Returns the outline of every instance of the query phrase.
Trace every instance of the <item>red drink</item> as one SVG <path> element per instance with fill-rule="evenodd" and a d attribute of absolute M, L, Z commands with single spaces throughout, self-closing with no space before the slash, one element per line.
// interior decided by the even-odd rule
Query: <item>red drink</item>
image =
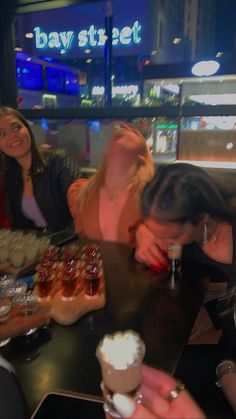
<path fill-rule="evenodd" d="M 86 295 L 91 296 L 95 296 L 98 292 L 100 277 L 98 275 L 94 274 L 92 275 L 88 275 L 87 278 L 87 286 Z"/>
<path fill-rule="evenodd" d="M 74 246 L 70 245 L 72 246 L 64 247 L 61 251 L 61 259 L 68 262 L 74 260 L 76 260 L 78 256 L 78 247 Z"/>
<path fill-rule="evenodd" d="M 52 290 L 53 284 L 53 280 L 54 279 L 50 278 L 44 276 L 40 276 L 37 281 L 37 286 L 40 299 L 41 298 L 45 298 L 49 296 Z"/>
<path fill-rule="evenodd" d="M 63 297 L 68 298 L 72 298 L 74 295 L 76 290 L 77 282 L 77 278 L 75 274 L 73 275 L 65 276 L 64 275 L 62 279 L 63 293 Z"/>

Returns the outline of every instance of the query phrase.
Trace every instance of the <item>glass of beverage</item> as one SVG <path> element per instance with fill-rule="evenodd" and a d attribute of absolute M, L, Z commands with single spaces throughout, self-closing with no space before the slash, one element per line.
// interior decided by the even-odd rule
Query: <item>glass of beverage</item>
<path fill-rule="evenodd" d="M 26 283 L 22 281 L 16 280 L 15 282 L 5 288 L 3 293 L 4 293 L 5 296 L 11 298 L 13 303 L 16 304 L 18 304 L 18 300 L 25 296 L 27 291 L 27 285 Z"/>
<path fill-rule="evenodd" d="M 82 259 L 85 260 L 86 263 L 90 263 L 95 261 L 96 260 L 101 257 L 100 249 L 98 245 L 94 243 L 95 244 L 90 244 L 83 247 L 82 252 Z"/>
<path fill-rule="evenodd" d="M 139 335 L 131 330 L 123 332 L 117 332 L 112 335 L 106 335 L 99 344 L 96 351 L 96 355 L 100 363 L 102 375 L 102 387 L 105 400 L 104 409 L 111 417 L 117 418 L 121 417 L 116 410 L 115 402 L 118 395 L 128 396 L 138 403 L 141 401 L 141 395 L 139 390 L 141 382 L 141 365 L 145 352 L 145 345 Z"/>
<path fill-rule="evenodd" d="M 182 247 L 180 244 L 171 244 L 168 248 L 168 258 L 170 262 L 170 271 L 171 275 L 170 280 L 170 289 L 175 290 L 177 289 L 177 285 L 176 280 L 180 279 L 181 277 L 181 273 L 182 269 L 181 265 Z"/>
<path fill-rule="evenodd" d="M 60 275 L 62 287 L 62 300 L 72 300 L 76 297 L 75 296 L 77 286 L 77 282 L 79 274 L 78 269 L 78 264 L 77 260 L 73 259 L 69 259 L 67 260 L 63 260 L 63 262 L 61 262 L 60 271 Z"/>
<path fill-rule="evenodd" d="M 28 292 L 28 293 L 18 298 L 17 303 L 18 304 L 20 309 L 19 312 L 20 315 L 28 316 L 34 314 L 38 311 L 39 308 L 38 303 L 38 298 L 36 294 L 31 292 Z"/>
<path fill-rule="evenodd" d="M 8 297 L 1 295 L 0 296 L 0 327 L 2 323 L 3 324 L 7 323 L 10 317 L 10 312 L 12 308 L 12 299 Z M 7 339 L 0 339 L 0 347 L 2 347 L 6 345 L 10 342 L 11 339 L 9 338 L 5 338 Z"/>
<path fill-rule="evenodd" d="M 31 261 L 35 260 L 37 258 L 39 251 L 39 242 L 37 238 L 34 234 L 30 233 L 26 235 L 25 236 L 25 241 L 24 239 L 25 245 L 25 254 L 26 260 L 30 262 Z"/>
<path fill-rule="evenodd" d="M 19 268 L 23 266 L 25 259 L 25 248 L 22 242 L 23 241 L 17 240 L 13 240 L 10 245 L 9 256 L 9 260 L 11 264 L 14 268 Z"/>
<path fill-rule="evenodd" d="M 5 238 L 0 241 L 0 263 L 4 263 L 8 261 L 9 255 L 9 241 Z"/>
<path fill-rule="evenodd" d="M 87 286 L 86 287 L 85 297 L 88 298 L 94 298 L 97 296 L 99 288 L 99 284 L 102 272 L 101 265 L 101 261 L 97 260 L 97 262 L 91 263 L 87 265 L 86 266 L 84 272 L 84 278 L 85 276 Z"/>
<path fill-rule="evenodd" d="M 38 240 L 38 244 L 39 254 L 41 255 L 45 252 L 46 252 L 49 247 L 50 247 L 50 238 L 45 236 L 41 237 L 37 239 Z"/>
<path fill-rule="evenodd" d="M 171 272 L 181 272 L 181 263 L 182 249 L 182 245 L 178 244 L 170 244 L 172 245 L 168 246 L 168 258 L 170 262 L 170 268 Z"/>
<path fill-rule="evenodd" d="M 0 294 L 4 294 L 5 287 L 6 288 L 10 286 L 14 283 L 16 279 L 14 275 L 10 274 L 4 274 L 0 276 Z"/>
<path fill-rule="evenodd" d="M 78 256 L 78 252 L 79 250 L 78 246 L 71 245 L 69 246 L 63 247 L 61 250 L 61 260 L 66 261 L 72 261 L 77 260 Z"/>
<path fill-rule="evenodd" d="M 57 260 L 58 254 L 58 248 L 56 246 L 50 245 L 46 251 L 42 254 L 42 260 L 46 261 L 46 260 L 50 262 L 55 262 Z"/>
<path fill-rule="evenodd" d="M 35 276 L 37 292 L 39 299 L 46 300 L 50 300 L 51 298 L 51 294 L 53 289 L 53 285 L 55 276 L 53 272 L 49 272 L 49 271 L 45 269 L 46 270 L 41 270 L 36 273 Z"/>

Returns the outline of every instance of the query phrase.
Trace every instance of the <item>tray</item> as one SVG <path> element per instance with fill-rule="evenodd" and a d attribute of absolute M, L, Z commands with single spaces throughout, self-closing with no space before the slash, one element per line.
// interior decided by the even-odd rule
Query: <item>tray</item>
<path fill-rule="evenodd" d="M 76 291 L 75 298 L 72 300 L 68 300 L 64 301 L 62 298 L 62 290 L 60 289 L 53 297 L 51 301 L 51 306 L 50 317 L 54 320 L 61 325 L 69 325 L 74 323 L 80 318 L 86 314 L 92 311 L 98 310 L 104 307 L 106 303 L 104 281 L 101 279 L 99 287 L 98 294 L 92 297 L 87 297 L 85 294 L 85 283 L 82 281 Z"/>

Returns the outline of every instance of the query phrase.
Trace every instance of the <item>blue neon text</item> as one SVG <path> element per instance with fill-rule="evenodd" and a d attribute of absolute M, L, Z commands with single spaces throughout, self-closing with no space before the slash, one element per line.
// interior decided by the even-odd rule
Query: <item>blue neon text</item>
<path fill-rule="evenodd" d="M 61 55 L 66 54 L 72 47 L 73 42 L 76 38 L 76 35 L 74 31 L 65 31 L 59 32 L 55 31 L 47 33 L 38 26 L 34 28 L 35 38 L 35 47 L 38 49 L 46 49 L 46 48 L 58 50 Z M 138 21 L 135 21 L 132 27 L 126 26 L 120 29 L 116 27 L 113 28 L 112 37 L 112 42 L 113 46 L 121 45 L 125 46 L 135 44 L 140 44 L 142 39 L 140 35 L 142 27 Z M 100 28 L 96 29 L 95 25 L 91 25 L 88 30 L 84 29 L 78 32 L 77 40 L 78 39 L 77 47 L 82 48 L 91 48 L 103 46 L 105 45 L 106 39 L 105 28 Z"/>

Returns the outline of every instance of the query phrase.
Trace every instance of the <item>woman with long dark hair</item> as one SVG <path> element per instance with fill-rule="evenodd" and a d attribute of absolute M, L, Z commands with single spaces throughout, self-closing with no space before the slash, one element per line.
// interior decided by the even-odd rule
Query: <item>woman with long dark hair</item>
<path fill-rule="evenodd" d="M 79 169 L 72 160 L 63 150 L 51 151 L 40 150 L 36 143 L 33 133 L 30 126 L 21 113 L 14 109 L 7 107 L 2 107 L 0 110 L 0 150 L 2 159 L 5 169 L 5 187 L 8 197 L 9 204 L 12 217 L 12 224 L 13 228 L 27 229 L 32 228 L 40 228 L 55 231 L 63 229 L 72 221 L 67 203 L 66 195 L 68 187 L 73 181 L 79 177 Z"/>

